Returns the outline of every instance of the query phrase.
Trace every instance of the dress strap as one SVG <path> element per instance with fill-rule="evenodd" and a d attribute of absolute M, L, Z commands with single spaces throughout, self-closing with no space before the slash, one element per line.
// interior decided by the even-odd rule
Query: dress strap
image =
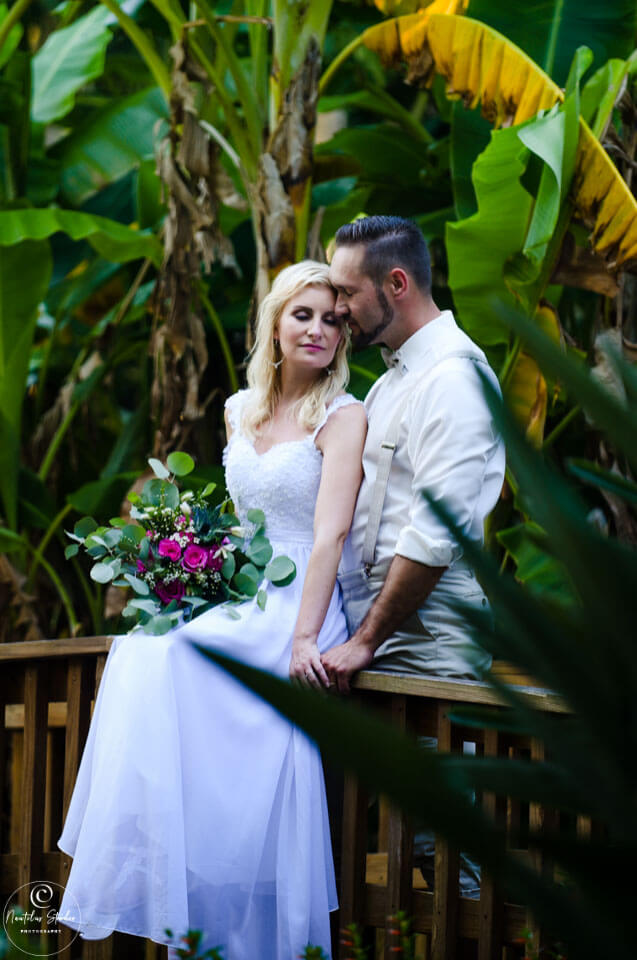
<path fill-rule="evenodd" d="M 362 402 L 351 394 L 347 393 L 339 395 L 335 398 L 326 409 L 325 413 L 311 435 L 313 442 L 322 428 L 332 414 L 343 407 L 353 404 L 358 404 L 363 405 Z"/>
<path fill-rule="evenodd" d="M 227 398 L 224 405 L 228 415 L 228 420 L 233 432 L 238 430 L 240 427 L 241 414 L 244 402 L 250 390 L 244 389 L 232 395 Z"/>

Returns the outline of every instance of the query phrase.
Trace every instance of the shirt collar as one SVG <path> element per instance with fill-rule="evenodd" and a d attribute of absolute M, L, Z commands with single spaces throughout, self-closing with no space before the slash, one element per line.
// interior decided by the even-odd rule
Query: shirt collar
<path fill-rule="evenodd" d="M 455 328 L 456 324 L 451 310 L 446 310 L 420 328 L 405 341 L 396 351 L 392 351 L 385 347 L 381 347 L 381 354 L 385 363 L 389 369 L 395 368 L 403 375 L 417 368 L 419 360 L 431 350 L 450 328 Z"/>

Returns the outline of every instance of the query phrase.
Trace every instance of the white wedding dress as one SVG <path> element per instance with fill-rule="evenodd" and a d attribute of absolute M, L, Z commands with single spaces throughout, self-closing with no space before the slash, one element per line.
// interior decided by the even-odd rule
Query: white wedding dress
<path fill-rule="evenodd" d="M 248 391 L 240 391 L 227 402 L 233 433 L 224 457 L 228 489 L 241 519 L 249 508 L 262 508 L 275 554 L 289 555 L 297 566 L 297 578 L 283 589 L 267 584 L 267 604 L 263 612 L 254 601 L 241 604 L 237 621 L 219 606 L 161 637 L 148 636 L 140 632 L 115 637 L 106 663 L 73 795 L 58 847 L 74 858 L 59 919 L 88 939 L 101 939 L 118 930 L 168 944 L 167 927 L 178 939 L 190 929 L 203 930 L 202 950 L 219 945 L 224 960 L 294 960 L 310 942 L 330 954 L 329 912 L 337 907 L 321 759 L 315 743 L 191 646 L 192 640 L 283 677 L 288 675 L 292 637 L 313 538 L 313 516 L 323 457 L 314 442 L 319 429 L 303 440 L 280 443 L 260 456 L 240 429 L 240 407 Z M 335 587 L 317 645 L 323 651 L 348 639 L 339 590 Z M 346 394 L 333 401 L 327 415 L 356 399 Z"/>

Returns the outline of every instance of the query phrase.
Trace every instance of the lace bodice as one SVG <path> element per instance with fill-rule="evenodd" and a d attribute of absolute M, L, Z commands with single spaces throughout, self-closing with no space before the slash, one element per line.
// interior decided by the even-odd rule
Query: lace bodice
<path fill-rule="evenodd" d="M 262 509 L 266 517 L 266 534 L 270 539 L 312 541 L 314 511 L 321 475 L 322 455 L 315 442 L 318 433 L 332 413 L 346 405 L 361 402 L 348 393 L 334 399 L 322 420 L 312 433 L 299 440 L 286 441 L 276 444 L 260 455 L 256 452 L 253 442 L 242 433 L 240 424 L 242 404 L 250 391 L 242 390 L 227 399 L 226 407 L 233 432 L 224 453 L 227 488 L 240 520 L 244 523 L 248 509 Z"/>

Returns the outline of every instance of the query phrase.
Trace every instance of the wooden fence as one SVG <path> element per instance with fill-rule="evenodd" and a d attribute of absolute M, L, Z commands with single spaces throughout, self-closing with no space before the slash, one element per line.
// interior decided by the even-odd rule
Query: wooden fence
<path fill-rule="evenodd" d="M 111 641 L 108 637 L 0 644 L 0 764 L 0 909 L 15 890 L 36 880 L 65 886 L 72 860 L 55 846 L 69 805 L 94 702 Z M 507 903 L 488 876 L 482 878 L 480 901 L 458 896 L 458 855 L 439 839 L 436 844 L 434 892 L 428 890 L 418 871 L 412 870 L 412 834 L 406 819 L 381 799 L 379 814 L 353 776 L 345 777 L 339 926 L 353 922 L 374 930 L 376 957 L 395 958 L 395 943 L 386 919 L 402 909 L 411 917 L 417 936 L 417 956 L 429 960 L 475 959 L 490 960 L 522 956 L 515 944 L 531 922 L 523 906 Z M 476 682 L 431 680 L 366 672 L 358 676 L 355 695 L 388 713 L 391 722 L 416 733 L 437 736 L 439 750 L 462 749 L 463 740 L 475 741 L 477 752 L 542 757 L 542 743 L 490 730 L 465 730 L 449 721 L 449 708 L 463 703 L 496 704 L 498 699 L 488 686 Z M 55 948 L 67 960 L 167 960 L 166 947 L 117 933 L 103 941 L 83 941 L 61 924 Z M 484 794 L 479 800 L 492 816 L 514 825 L 524 815 L 532 825 L 541 824 L 547 812 L 534 805 L 527 810 L 507 799 Z M 545 692 L 526 689 L 525 694 L 540 710 L 563 711 L 557 698 Z M 379 817 L 375 849 L 369 850 L 369 813 Z M 25 886 L 19 902 L 26 909 L 28 890 Z M 340 945 L 341 960 L 350 956 L 347 947 Z"/>

